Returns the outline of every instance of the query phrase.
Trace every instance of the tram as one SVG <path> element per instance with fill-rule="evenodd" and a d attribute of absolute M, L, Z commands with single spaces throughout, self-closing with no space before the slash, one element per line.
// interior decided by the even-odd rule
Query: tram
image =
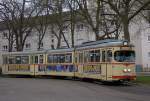
<path fill-rule="evenodd" d="M 5 75 L 26 75 L 37 76 L 41 75 L 50 76 L 59 76 L 72 77 L 83 78 L 87 78 L 105 81 L 124 81 L 128 80 L 128 81 L 137 79 L 136 78 L 135 67 L 135 56 L 134 47 L 131 45 L 126 41 L 107 39 L 109 40 L 96 41 L 85 43 L 79 46 L 74 47 L 76 48 L 60 49 L 49 50 L 34 52 L 16 52 L 4 53 L 2 56 L 3 60 L 2 69 L 2 73 Z"/>

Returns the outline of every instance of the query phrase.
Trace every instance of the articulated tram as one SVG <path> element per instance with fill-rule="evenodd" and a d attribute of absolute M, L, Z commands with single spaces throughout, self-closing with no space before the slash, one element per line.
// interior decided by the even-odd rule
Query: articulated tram
<path fill-rule="evenodd" d="M 134 48 L 131 44 L 130 46 L 127 41 L 113 40 L 105 40 L 101 41 L 98 41 L 86 43 L 83 44 L 74 48 L 62 49 L 49 50 L 34 52 L 14 52 L 6 53 L 2 55 L 3 59 L 2 69 L 2 73 L 5 75 L 28 75 L 37 76 L 41 75 L 52 76 L 59 76 L 72 77 L 83 78 L 87 78 L 105 81 L 116 81 L 133 80 L 136 78 L 135 67 L 135 55 Z"/>

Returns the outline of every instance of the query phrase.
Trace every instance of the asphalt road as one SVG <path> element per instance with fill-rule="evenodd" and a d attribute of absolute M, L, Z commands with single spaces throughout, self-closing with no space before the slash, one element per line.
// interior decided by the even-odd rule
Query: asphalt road
<path fill-rule="evenodd" d="M 4 78 L 0 77 L 0 101 L 150 101 L 150 87 L 146 86 L 138 85 L 127 86 L 123 85 L 111 85 L 113 86 L 85 82 L 69 80 L 52 79 L 48 79 L 28 78 Z"/>

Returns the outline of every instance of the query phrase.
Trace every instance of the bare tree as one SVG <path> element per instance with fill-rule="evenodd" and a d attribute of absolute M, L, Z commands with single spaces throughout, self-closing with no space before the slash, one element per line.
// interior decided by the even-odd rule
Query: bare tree
<path fill-rule="evenodd" d="M 2 6 L 0 9 L 0 14 L 1 26 L 3 26 L 5 30 L 6 28 L 7 30 L 8 31 L 2 33 L 5 34 L 6 34 L 6 38 L 8 41 L 8 51 L 11 52 L 12 52 L 14 42 L 15 42 L 14 34 L 12 30 L 12 26 L 10 25 L 12 25 L 12 21 L 10 21 L 9 17 L 10 19 L 10 16 L 7 12 L 6 14 L 7 10 L 8 9 L 4 9 Z M 2 5 L 1 3 L 0 6 Z"/>
<path fill-rule="evenodd" d="M 71 32 L 71 42 L 72 46 L 70 47 L 74 47 L 75 42 L 74 39 L 75 41 L 74 36 L 75 30 L 75 26 L 77 22 L 76 18 L 77 20 L 77 16 L 78 12 L 77 14 L 78 8 L 78 4 L 77 6 L 76 0 L 66 0 L 68 6 L 69 12 L 69 17 L 70 15 L 69 21 L 70 19 L 69 23 L 70 21 L 70 27 L 69 25 Z"/>
<path fill-rule="evenodd" d="M 30 5 L 31 1 L 30 3 L 29 0 L 22 0 L 18 1 L 14 0 L 5 0 L 5 1 L 3 0 L 1 4 L 1 8 L 2 7 L 8 11 L 3 13 L 8 14 L 9 14 L 9 18 L 7 18 L 10 22 L 11 20 L 11 24 L 10 24 L 12 29 L 11 29 L 14 34 L 15 38 L 16 45 L 17 51 L 22 51 L 24 47 L 25 42 L 27 38 L 31 32 L 31 29 L 32 31 L 34 25 L 32 21 L 33 16 L 37 16 L 40 12 L 39 10 L 39 12 L 35 12 L 36 10 L 37 4 L 35 4 L 31 6 Z"/>
<path fill-rule="evenodd" d="M 133 18 L 135 18 L 135 16 L 136 16 L 145 8 L 150 4 L 150 1 L 148 0 L 104 0 L 104 2 L 106 2 L 109 6 L 119 17 L 119 19 L 118 19 L 121 23 L 123 27 L 124 36 L 126 40 L 130 41 L 129 25 Z"/>
<path fill-rule="evenodd" d="M 70 47 L 68 40 L 67 40 L 65 35 L 64 34 L 64 30 L 68 27 L 65 27 L 69 25 L 66 25 L 68 20 L 66 16 L 66 12 L 64 12 L 64 7 L 65 3 L 64 0 L 55 0 L 50 2 L 52 2 L 51 4 L 53 5 L 48 5 L 49 11 L 50 9 L 51 18 L 52 22 L 51 20 L 51 29 L 52 35 L 53 33 L 56 37 L 58 42 L 57 43 L 57 48 L 60 48 L 61 47 L 61 43 L 62 39 L 63 38 L 68 48 L 69 47 Z"/>

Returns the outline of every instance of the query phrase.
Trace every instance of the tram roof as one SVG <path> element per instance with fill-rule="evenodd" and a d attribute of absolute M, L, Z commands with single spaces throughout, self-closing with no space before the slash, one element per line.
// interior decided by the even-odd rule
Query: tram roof
<path fill-rule="evenodd" d="M 32 54 L 39 54 L 47 52 L 45 51 L 30 51 L 26 52 L 22 51 L 23 52 L 6 52 L 2 54 L 5 55 L 11 55 L 11 54 L 15 55 L 19 55 Z"/>
<path fill-rule="evenodd" d="M 46 51 L 49 53 L 56 53 L 67 52 L 71 52 L 75 49 L 73 48 L 61 48 L 59 49 L 50 49 Z"/>
<path fill-rule="evenodd" d="M 114 46 L 119 46 L 123 45 L 123 42 L 127 42 L 128 41 L 119 40 L 111 39 L 108 39 L 104 40 L 96 41 L 84 43 L 83 44 L 76 47 L 77 50 L 80 49 L 78 50 L 83 49 L 96 48 L 97 48 L 100 47 L 98 48 L 103 47 L 107 47 L 111 46 L 109 47 Z"/>

